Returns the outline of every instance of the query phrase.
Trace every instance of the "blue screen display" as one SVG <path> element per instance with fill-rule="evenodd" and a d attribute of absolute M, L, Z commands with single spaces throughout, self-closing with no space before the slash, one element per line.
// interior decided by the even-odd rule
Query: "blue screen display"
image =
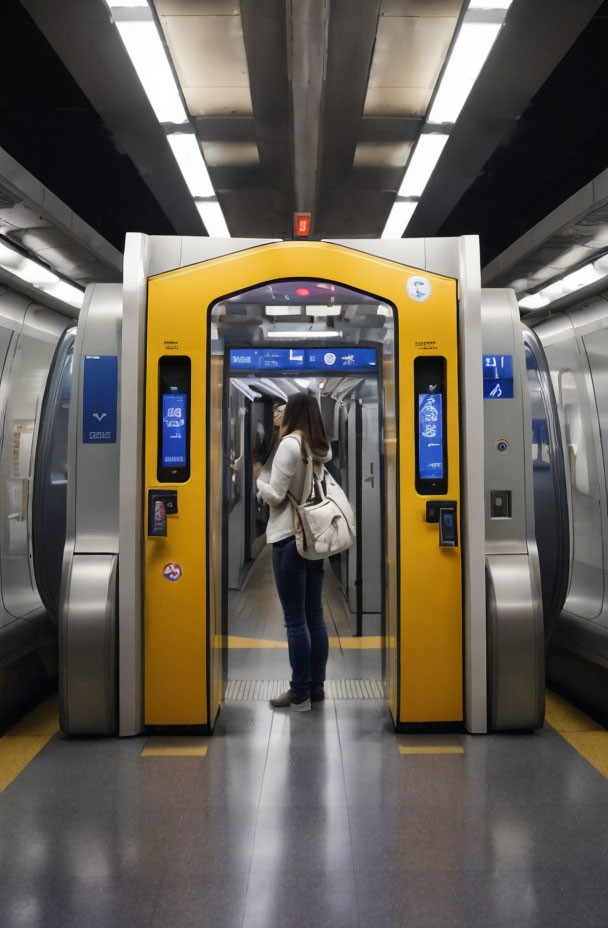
<path fill-rule="evenodd" d="M 513 356 L 509 355 L 483 355 L 483 380 L 513 379 Z"/>
<path fill-rule="evenodd" d="M 418 395 L 419 460 L 418 465 L 420 479 L 440 479 L 444 477 L 443 445 L 442 394 L 424 393 Z"/>
<path fill-rule="evenodd" d="M 337 371 L 375 371 L 377 367 L 377 358 L 375 348 L 339 348 L 333 347 L 308 348 L 300 347 L 286 348 L 230 349 L 229 360 L 230 371 L 243 371 L 256 372 L 273 370 L 288 371 L 314 371 L 318 372 Z"/>
<path fill-rule="evenodd" d="M 83 411 L 83 442 L 92 444 L 115 443 L 117 426 L 118 374 L 118 360 L 116 356 L 86 356 L 84 364 Z"/>
<path fill-rule="evenodd" d="M 187 463 L 186 458 L 187 448 L 186 437 L 187 395 L 183 393 L 163 393 L 162 398 L 162 448 L 161 461 L 162 467 L 174 468 L 179 467 L 185 467 Z"/>

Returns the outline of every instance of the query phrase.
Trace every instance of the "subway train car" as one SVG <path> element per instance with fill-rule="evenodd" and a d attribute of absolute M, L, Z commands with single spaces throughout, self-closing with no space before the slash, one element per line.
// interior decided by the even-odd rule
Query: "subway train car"
<path fill-rule="evenodd" d="M 533 314 L 525 318 L 530 328 L 524 328 L 532 410 L 533 474 L 537 515 L 537 540 L 540 553 L 547 638 L 547 676 L 550 684 L 605 720 L 608 716 L 608 616 L 606 597 L 608 522 L 608 499 L 606 482 L 608 441 L 608 302 L 604 294 L 589 301 L 549 315 Z"/>
<path fill-rule="evenodd" d="M 0 411 L 2 424 L 0 462 L 2 529 L 0 537 L 0 724 L 2 728 L 57 683 L 57 627 L 65 527 L 67 471 L 67 432 L 75 329 L 71 318 L 5 288 L 0 293 Z"/>
<path fill-rule="evenodd" d="M 594 712 L 607 716 L 608 627 L 604 608 L 606 513 L 604 377 L 608 312 L 604 298 L 551 315 L 529 314 L 522 324 L 512 293 L 463 286 L 476 258 L 466 256 L 471 241 L 376 243 L 288 244 L 132 238 L 124 284 L 89 287 L 77 332 L 68 318 L 8 291 L 2 295 L 3 409 L 2 467 L 6 516 L 2 540 L 1 713 L 4 722 L 55 683 L 59 624 L 61 723 L 67 733 L 125 734 L 160 725 L 198 725 L 210 731 L 221 703 L 249 681 L 278 677 L 279 659 L 266 665 L 256 647 L 275 646 L 283 633 L 264 534 L 269 511 L 256 494 L 255 477 L 270 464 L 277 439 L 276 413 L 294 391 L 312 391 L 319 403 L 333 456 L 328 468 L 350 497 L 358 520 L 355 544 L 329 562 L 324 606 L 332 638 L 345 660 L 336 673 L 365 680 L 387 699 L 397 728 L 462 726 L 474 731 L 532 728 L 541 724 L 545 657 L 548 681 Z M 430 295 L 451 279 L 460 283 L 460 301 L 446 315 L 458 328 L 451 337 L 429 325 Z M 392 269 L 400 275 L 409 319 L 384 279 Z M 166 307 L 188 305 L 193 306 L 185 328 L 176 327 Z M 436 572 L 447 571 L 449 596 L 434 597 Z M 204 277 L 218 276 L 205 316 Z M 254 258 L 240 287 L 236 257 Z M 408 295 L 408 281 L 420 277 L 417 290 Z M 425 580 L 416 590 L 411 567 Z M 200 584 L 187 588 L 185 571 Z"/>
<path fill-rule="evenodd" d="M 333 674 L 358 688 L 372 685 L 389 706 L 397 730 L 464 728 L 472 732 L 537 728 L 543 721 L 544 687 L 543 607 L 534 515 L 529 379 L 517 303 L 510 291 L 481 291 L 477 239 L 305 242 L 150 237 L 133 234 L 127 240 L 124 283 L 90 289 L 78 325 L 69 430 L 66 541 L 60 605 L 60 716 L 66 734 L 130 734 L 161 726 L 195 726 L 211 732 L 218 712 L 237 684 L 253 694 L 287 673 L 281 622 L 264 536 L 267 513 L 256 496 L 254 479 L 273 457 L 276 409 L 295 391 L 312 391 L 319 403 L 332 449 L 331 473 L 342 484 L 357 513 L 356 542 L 329 565 L 324 603 L 332 641 Z"/>

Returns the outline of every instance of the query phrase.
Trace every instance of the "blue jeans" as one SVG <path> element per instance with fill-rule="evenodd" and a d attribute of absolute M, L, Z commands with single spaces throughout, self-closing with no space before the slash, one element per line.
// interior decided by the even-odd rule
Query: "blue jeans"
<path fill-rule="evenodd" d="M 324 683 L 328 651 L 328 634 L 323 615 L 322 602 L 322 591 L 324 575 L 324 560 L 313 561 L 302 558 L 297 551 L 295 535 L 273 544 L 273 568 L 278 594 L 283 609 L 287 636 L 289 658 L 292 672 L 291 689 L 297 700 L 307 698 L 310 693 L 310 683 Z"/>

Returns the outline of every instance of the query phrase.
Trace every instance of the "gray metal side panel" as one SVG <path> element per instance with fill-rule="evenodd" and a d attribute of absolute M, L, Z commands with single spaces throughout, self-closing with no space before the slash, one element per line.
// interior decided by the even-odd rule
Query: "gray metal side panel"
<path fill-rule="evenodd" d="M 69 427 L 66 536 L 59 615 L 60 639 L 60 717 L 63 731 L 68 734 L 112 734 L 116 732 L 116 578 L 119 536 L 119 464 L 121 425 L 120 409 L 117 418 L 117 439 L 115 444 L 83 444 L 82 437 L 83 372 L 86 355 L 118 355 L 120 372 L 122 300 L 120 284 L 95 284 L 87 288 L 74 350 L 74 368 Z"/>
<path fill-rule="evenodd" d="M 115 611 L 118 558 L 116 554 L 75 555 L 67 565 L 66 588 L 69 594 L 63 606 L 61 617 L 60 710 L 60 726 L 66 734 L 106 735 L 116 733 L 116 622 Z"/>
<path fill-rule="evenodd" d="M 120 454 L 120 519 L 119 634 L 119 735 L 135 735 L 143 729 L 143 616 L 142 589 L 142 493 L 144 414 L 145 356 L 148 259 L 152 240 L 145 235 L 127 234 L 124 267 L 122 349 L 125 362 L 122 371 L 120 406 L 122 430 Z"/>
<path fill-rule="evenodd" d="M 459 343 L 461 434 L 461 517 L 464 631 L 464 673 L 465 723 L 467 730 L 473 733 L 485 733 L 487 729 L 487 671 L 483 499 L 480 489 L 483 485 L 484 461 L 483 431 L 480 427 L 483 417 L 481 357 L 480 276 L 479 241 L 475 236 L 466 236 L 456 240 L 459 248 Z M 450 252 L 447 248 L 443 259 L 448 261 Z M 434 265 L 428 269 L 441 273 Z"/>
<path fill-rule="evenodd" d="M 542 725 L 544 713 L 544 634 L 539 565 L 534 530 L 531 447 L 531 423 L 523 340 L 517 304 L 511 290 L 482 290 L 482 318 L 483 354 L 511 355 L 513 359 L 514 390 L 512 399 L 489 399 L 484 401 L 485 473 L 486 596 L 488 631 L 488 685 L 490 697 L 489 715 L 491 728 L 496 730 L 537 728 Z M 490 490 L 510 491 L 512 498 L 512 518 L 490 518 Z M 510 453 L 498 453 L 496 441 L 506 439 L 510 445 Z M 481 371 L 481 357 L 477 362 Z"/>
<path fill-rule="evenodd" d="M 490 726 L 492 730 L 534 729 L 541 726 L 544 718 L 544 641 L 540 611 L 540 578 L 535 568 L 537 562 L 525 555 L 490 555 L 487 559 L 487 593 L 490 706 Z"/>

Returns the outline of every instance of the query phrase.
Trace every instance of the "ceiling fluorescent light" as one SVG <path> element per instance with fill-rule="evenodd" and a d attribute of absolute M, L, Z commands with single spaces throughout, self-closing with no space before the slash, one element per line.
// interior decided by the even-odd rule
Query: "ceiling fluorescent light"
<path fill-rule="evenodd" d="M 291 315 L 301 315 L 301 308 L 297 306 L 270 305 L 265 307 L 265 313 L 268 315 L 278 316 Z"/>
<path fill-rule="evenodd" d="M 592 263 L 590 263 L 563 277 L 560 282 L 563 288 L 568 292 L 573 292 L 581 288 L 597 281 L 603 278 L 605 274 L 595 268 Z"/>
<path fill-rule="evenodd" d="M 502 23 L 469 23 L 465 21 L 462 25 L 451 54 L 428 118 L 428 122 L 436 124 L 447 123 L 455 123 L 500 31 Z"/>
<path fill-rule="evenodd" d="M 525 309 L 533 310 L 541 308 L 547 305 L 550 301 L 548 298 L 544 297 L 539 293 L 527 295 L 519 300 L 519 306 Z"/>
<path fill-rule="evenodd" d="M 389 216 L 381 237 L 383 239 L 392 239 L 401 238 L 418 204 L 418 201 L 401 201 L 397 200 L 394 204 Z"/>
<path fill-rule="evenodd" d="M 398 196 L 420 197 L 440 157 L 448 138 L 447 134 L 424 133 L 420 136 L 413 154 L 407 167 L 405 175 Z"/>
<path fill-rule="evenodd" d="M 188 121 L 188 116 L 183 105 L 167 56 L 154 20 L 137 21 L 117 20 L 116 26 L 146 94 L 160 123 L 182 124 Z"/>
<path fill-rule="evenodd" d="M 342 331 L 332 329 L 330 330 L 294 330 L 272 331 L 267 331 L 266 336 L 270 338 L 295 339 L 295 340 L 313 338 L 329 338 L 342 336 Z"/>
<path fill-rule="evenodd" d="M 149 8 L 148 0 L 105 0 L 110 10 L 122 8 Z"/>
<path fill-rule="evenodd" d="M 468 10 L 502 10 L 504 11 L 508 10 L 514 0 L 470 0 Z"/>
<path fill-rule="evenodd" d="M 208 201 L 198 201 L 196 205 L 210 237 L 230 237 L 230 235 L 221 208 L 217 201 L 212 200 Z"/>
<path fill-rule="evenodd" d="M 84 292 L 77 287 L 70 284 L 60 279 L 55 285 L 46 285 L 42 288 L 55 298 L 68 303 L 77 307 L 81 307 L 84 299 Z"/>
<path fill-rule="evenodd" d="M 306 314 L 317 316 L 335 316 L 340 315 L 342 308 L 340 305 L 307 305 L 306 310 Z"/>
<path fill-rule="evenodd" d="M 171 133 L 166 136 L 189 190 L 193 197 L 214 197 L 214 191 L 200 148 L 197 138 L 193 133 Z"/>
<path fill-rule="evenodd" d="M 0 266 L 22 280 L 64 302 L 80 307 L 83 301 L 84 292 L 77 287 L 63 280 L 54 272 L 33 260 L 29 259 L 13 249 L 0 243 Z"/>

